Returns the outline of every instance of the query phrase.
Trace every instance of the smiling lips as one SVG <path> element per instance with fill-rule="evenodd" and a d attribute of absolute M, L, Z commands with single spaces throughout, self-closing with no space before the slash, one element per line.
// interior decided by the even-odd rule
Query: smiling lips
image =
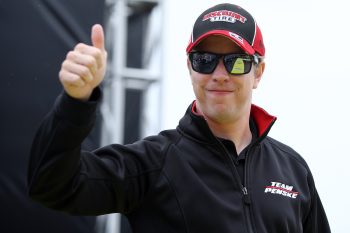
<path fill-rule="evenodd" d="M 225 94 L 229 94 L 234 92 L 233 90 L 229 90 L 215 89 L 208 89 L 206 90 L 210 93 L 217 94 L 223 94 L 221 95 Z"/>

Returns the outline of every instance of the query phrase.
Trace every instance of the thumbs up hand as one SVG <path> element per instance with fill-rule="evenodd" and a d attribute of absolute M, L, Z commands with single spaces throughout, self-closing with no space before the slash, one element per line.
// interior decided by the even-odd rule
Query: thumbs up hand
<path fill-rule="evenodd" d="M 104 44 L 104 33 L 101 25 L 96 24 L 92 27 L 91 34 L 92 45 L 88 45 L 81 43 L 77 44 L 74 49 L 67 54 L 66 58 L 63 62 L 59 74 L 60 81 L 63 86 L 66 93 L 72 97 L 86 102 L 90 97 L 94 88 L 98 86 L 102 81 L 106 72 L 107 54 Z"/>

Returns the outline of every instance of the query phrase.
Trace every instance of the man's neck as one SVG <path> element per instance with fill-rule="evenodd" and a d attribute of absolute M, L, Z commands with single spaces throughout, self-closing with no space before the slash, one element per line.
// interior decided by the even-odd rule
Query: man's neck
<path fill-rule="evenodd" d="M 206 119 L 209 127 L 215 136 L 218 137 L 230 140 L 234 143 L 238 154 L 251 143 L 252 137 L 252 135 L 249 124 L 249 115 L 248 117 L 242 118 L 228 124 L 221 124 L 210 119 Z"/>
<path fill-rule="evenodd" d="M 250 110 L 251 104 L 244 109 L 238 114 L 233 114 L 232 116 L 219 119 L 212 118 L 204 113 L 197 102 L 194 109 L 195 114 L 201 115 L 205 118 L 208 125 L 211 130 L 215 136 L 221 138 L 231 140 L 235 145 L 238 155 L 251 143 L 253 136 L 250 127 Z"/>

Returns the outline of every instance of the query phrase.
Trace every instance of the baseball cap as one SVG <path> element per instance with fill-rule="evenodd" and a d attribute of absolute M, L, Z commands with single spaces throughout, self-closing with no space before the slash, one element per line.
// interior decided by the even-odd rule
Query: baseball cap
<path fill-rule="evenodd" d="M 212 35 L 222 35 L 232 40 L 248 54 L 252 55 L 256 53 L 263 57 L 266 54 L 261 31 L 252 15 L 241 7 L 237 5 L 226 3 L 216 5 L 204 11 L 197 19 L 194 25 L 190 41 L 187 47 L 186 52 L 188 53 L 205 38 Z"/>

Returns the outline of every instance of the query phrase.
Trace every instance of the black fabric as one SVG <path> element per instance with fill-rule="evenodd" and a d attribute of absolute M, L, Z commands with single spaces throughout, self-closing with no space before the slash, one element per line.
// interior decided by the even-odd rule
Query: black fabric
<path fill-rule="evenodd" d="M 223 139 L 221 139 L 221 140 L 223 144 L 226 148 L 228 152 L 232 158 L 236 167 L 238 173 L 240 178 L 241 183 L 244 187 L 245 178 L 244 176 L 246 153 L 248 149 L 248 147 L 246 147 L 238 156 L 236 150 L 234 143 L 231 141 Z"/>
<path fill-rule="evenodd" d="M 245 177 L 244 173 L 245 169 L 245 163 L 246 157 L 249 153 L 249 149 L 253 146 L 256 141 L 258 137 L 258 133 L 253 119 L 251 117 L 249 123 L 252 135 L 252 139 L 250 144 L 246 147 L 237 155 L 237 153 L 235 145 L 232 141 L 225 139 L 220 139 L 220 140 L 226 148 L 226 149 L 232 158 L 233 160 L 241 180 L 242 185 L 245 186 Z"/>
<path fill-rule="evenodd" d="M 85 233 L 94 232 L 95 217 L 73 217 L 66 214 L 48 209 L 30 199 L 27 193 L 27 167 L 30 148 L 36 129 L 43 117 L 51 107 L 58 93 L 62 91 L 58 79 L 58 72 L 68 50 L 72 49 L 77 42 L 90 42 L 90 28 L 95 23 L 103 23 L 104 0 L 80 0 L 76 1 L 66 0 L 32 0 L 28 1 L 16 0 L 0 0 L 0 49 L 1 53 L 0 61 L 2 86 L 0 84 L 0 104 L 2 108 L 0 124 L 1 153 L 0 158 L 0 232 L 73 233 Z M 99 119 L 97 125 L 86 140 L 83 146 L 88 149 L 96 148 L 99 143 Z"/>
<path fill-rule="evenodd" d="M 129 219 L 134 233 L 183 232 L 200 232 L 204 233 L 221 232 L 241 233 L 249 229 L 261 233 L 301 232 L 308 233 L 330 233 L 327 219 L 313 181 L 311 172 L 302 157 L 289 147 L 271 138 L 266 136 L 274 121 L 265 111 L 255 106 L 251 106 L 257 128 L 268 130 L 259 133 L 259 137 L 249 150 L 245 167 L 246 187 L 243 187 L 233 161 L 225 148 L 210 130 L 204 118 L 193 113 L 191 104 L 175 130 L 168 130 L 128 145 L 109 145 L 94 151 L 80 151 L 80 143 L 91 127 L 91 123 L 95 115 L 90 113 L 95 108 L 94 104 L 80 102 L 81 106 L 77 108 L 71 108 L 78 103 L 61 96 L 54 109 L 41 126 L 34 142 L 30 160 L 29 175 L 30 193 L 31 197 L 49 207 L 75 214 L 102 214 L 114 212 L 124 213 Z M 86 125 L 74 124 L 78 116 Z"/>

